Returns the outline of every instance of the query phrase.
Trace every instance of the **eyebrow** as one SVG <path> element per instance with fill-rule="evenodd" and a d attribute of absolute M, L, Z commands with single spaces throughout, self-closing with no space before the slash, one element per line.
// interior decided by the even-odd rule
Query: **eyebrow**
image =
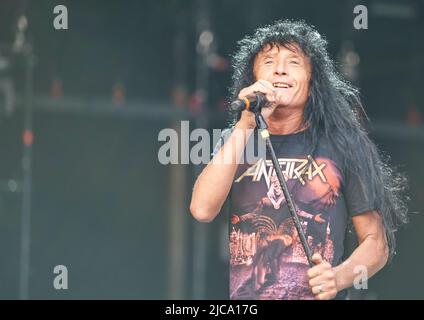
<path fill-rule="evenodd" d="M 301 60 L 302 60 L 302 58 L 299 54 L 295 53 L 290 53 L 286 58 L 286 59 L 295 58 Z M 262 59 L 265 60 L 271 58 L 275 58 L 276 55 L 274 54 L 268 54 L 264 55 Z"/>
<path fill-rule="evenodd" d="M 267 55 L 263 56 L 263 59 L 272 58 L 276 57 L 275 56 L 275 54 L 265 54 Z"/>

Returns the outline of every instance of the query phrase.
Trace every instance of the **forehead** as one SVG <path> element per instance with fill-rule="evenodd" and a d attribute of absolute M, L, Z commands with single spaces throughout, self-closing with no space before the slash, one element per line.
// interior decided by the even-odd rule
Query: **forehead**
<path fill-rule="evenodd" d="M 310 59 L 300 48 L 297 44 L 288 44 L 284 46 L 280 44 L 266 44 L 261 50 L 255 57 L 253 63 L 253 74 L 255 78 L 262 68 L 263 70 L 263 62 L 269 57 L 273 58 L 277 57 L 278 58 L 282 57 L 284 59 L 288 58 L 295 57 L 301 60 L 304 69 L 308 74 L 312 74 L 312 67 Z"/>
<path fill-rule="evenodd" d="M 264 46 L 255 57 L 255 61 L 259 59 L 262 59 L 271 56 L 283 55 L 286 56 L 298 56 L 298 57 L 303 59 L 307 59 L 306 55 L 303 52 L 297 44 L 289 44 L 285 45 L 272 43 L 269 43 L 265 45 Z"/>

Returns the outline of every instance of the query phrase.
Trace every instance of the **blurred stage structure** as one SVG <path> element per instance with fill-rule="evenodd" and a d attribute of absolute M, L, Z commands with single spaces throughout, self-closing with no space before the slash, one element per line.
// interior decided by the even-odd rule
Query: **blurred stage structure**
<path fill-rule="evenodd" d="M 83 299 L 224 299 L 228 298 L 227 215 L 221 214 L 213 223 L 206 225 L 195 222 L 188 212 L 192 183 L 202 167 L 187 165 L 162 166 L 157 160 L 158 132 L 164 128 L 180 129 L 180 120 L 190 120 L 190 129 L 226 127 L 225 98 L 230 76 L 227 56 L 235 50 L 235 42 L 258 25 L 283 17 L 302 18 L 315 24 L 330 41 L 330 50 L 340 63 L 342 71 L 361 88 L 368 113 L 372 119 L 371 134 L 378 144 L 410 178 L 411 224 L 399 232 L 398 253 L 393 262 L 372 279 L 366 292 L 350 292 L 354 299 L 389 299 L 424 298 L 421 288 L 424 284 L 420 269 L 424 256 L 417 256 L 415 245 L 422 243 L 424 175 L 421 165 L 424 154 L 423 97 L 420 87 L 424 77 L 424 47 L 420 39 L 424 29 L 423 4 L 418 1 L 367 1 L 371 22 L 367 31 L 355 31 L 352 27 L 352 9 L 359 1 L 336 2 L 332 1 L 291 3 L 270 0 L 267 5 L 254 1 L 218 1 L 196 0 L 179 3 L 129 1 L 126 9 L 117 1 L 91 3 L 64 1 L 74 16 L 67 34 L 55 32 L 51 26 L 51 10 L 57 2 L 45 0 L 38 7 L 27 1 L 0 3 L 0 22 L 8 8 L 15 8 L 7 23 L 13 37 L 7 38 L 0 46 L 0 204 L 0 251 L 3 255 L 0 271 L 0 298 Z M 69 270 L 69 289 L 60 291 L 53 289 L 53 267 L 64 264 Z M 148 27 L 159 18 L 167 22 L 156 29 Z M 25 37 L 27 25 L 31 38 Z M 28 21 L 20 19 L 25 12 Z M 140 74 L 130 71 L 140 68 Z"/>

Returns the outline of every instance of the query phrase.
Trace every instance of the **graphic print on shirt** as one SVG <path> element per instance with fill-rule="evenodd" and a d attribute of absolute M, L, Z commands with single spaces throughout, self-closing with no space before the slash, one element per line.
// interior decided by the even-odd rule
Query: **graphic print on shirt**
<path fill-rule="evenodd" d="M 231 212 L 230 239 L 230 299 L 310 299 L 314 298 L 308 284 L 306 271 L 309 267 L 308 262 L 295 227 L 287 207 L 286 201 L 271 162 L 261 159 L 238 176 L 234 183 L 242 188 L 241 203 L 249 203 L 253 192 L 259 192 L 259 201 L 237 208 L 238 212 Z M 279 163 L 293 199 L 308 242 L 313 252 L 319 252 L 331 265 L 334 254 L 333 241 L 331 237 L 331 216 L 338 198 L 341 181 L 340 172 L 330 159 L 317 157 L 316 159 L 301 158 L 279 159 Z"/>

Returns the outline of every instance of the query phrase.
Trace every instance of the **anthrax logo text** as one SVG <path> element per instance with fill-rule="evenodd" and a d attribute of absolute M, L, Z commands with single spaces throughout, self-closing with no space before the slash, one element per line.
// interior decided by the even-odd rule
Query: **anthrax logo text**
<path fill-rule="evenodd" d="M 305 179 L 311 180 L 318 175 L 323 182 L 327 182 L 326 178 L 323 171 L 326 165 L 325 163 L 318 164 L 312 157 L 309 167 L 305 168 L 308 164 L 308 159 L 283 158 L 279 159 L 279 162 L 281 169 L 286 180 L 293 179 L 298 179 L 303 186 L 305 183 Z M 251 177 L 253 182 L 257 182 L 261 180 L 262 176 L 264 177 L 268 188 L 270 185 L 270 177 L 274 174 L 274 171 L 271 160 L 260 159 L 252 166 L 247 169 L 235 182 L 236 184 L 246 177 Z"/>

